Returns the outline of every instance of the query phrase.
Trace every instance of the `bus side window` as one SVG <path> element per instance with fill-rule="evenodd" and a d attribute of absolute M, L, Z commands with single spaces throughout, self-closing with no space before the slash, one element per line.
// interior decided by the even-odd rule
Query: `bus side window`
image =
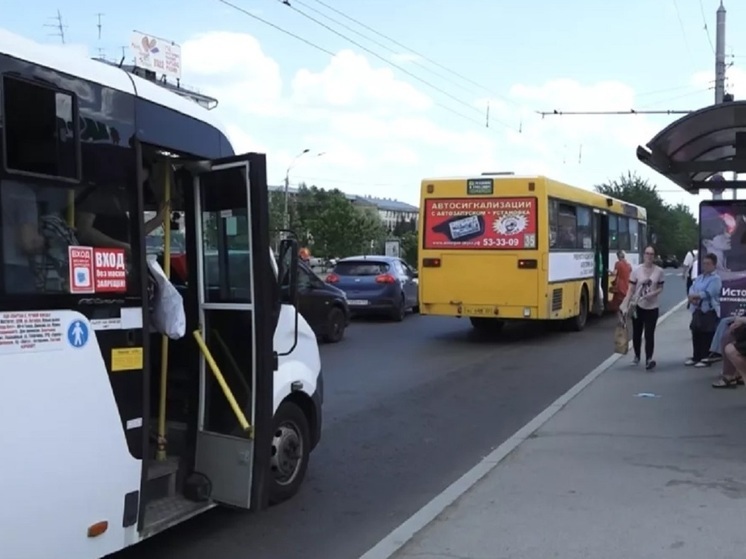
<path fill-rule="evenodd" d="M 556 200 L 550 199 L 548 204 L 549 224 L 549 243 L 550 249 L 555 248 L 557 244 L 558 234 L 558 207 L 557 209 L 558 204 Z"/>
<path fill-rule="evenodd" d="M 65 219 L 68 189 L 57 186 L 38 186 L 33 183 L 10 180 L 5 180 L 0 183 L 0 201 L 2 205 L 2 235 L 5 293 L 57 293 L 66 292 L 69 273 L 68 247 L 77 243 L 73 229 L 69 227 Z"/>
<path fill-rule="evenodd" d="M 618 220 L 619 230 L 618 236 L 619 242 L 619 249 L 627 251 L 631 250 L 630 249 L 630 239 L 629 222 L 628 218 L 619 216 Z"/>
<path fill-rule="evenodd" d="M 619 217 L 616 215 L 609 215 L 609 249 L 614 252 L 620 248 L 619 241 Z"/>
<path fill-rule="evenodd" d="M 581 207 L 577 207 L 577 227 L 580 244 L 579 248 L 586 250 L 594 249 L 593 239 L 592 212 L 589 208 Z"/>
<path fill-rule="evenodd" d="M 634 254 L 639 251 L 639 224 L 637 220 L 631 217 L 629 221 L 630 245 L 630 253 Z"/>
<path fill-rule="evenodd" d="M 4 164 L 7 170 L 16 172 L 55 177 L 71 180 L 79 180 L 80 174 L 78 136 L 78 128 L 76 124 L 77 100 L 74 95 L 45 86 L 7 76 L 3 77 L 3 112 L 5 120 Z"/>
<path fill-rule="evenodd" d="M 568 204 L 558 203 L 558 227 L 557 248 L 564 249 L 574 249 L 579 247 L 578 239 L 576 207 Z"/>

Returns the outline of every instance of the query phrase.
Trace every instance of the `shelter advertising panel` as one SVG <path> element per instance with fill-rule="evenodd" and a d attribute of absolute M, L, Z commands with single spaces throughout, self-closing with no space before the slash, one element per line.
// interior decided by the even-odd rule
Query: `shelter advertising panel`
<path fill-rule="evenodd" d="M 705 254 L 714 254 L 717 258 L 717 271 L 722 280 L 721 307 L 722 316 L 735 315 L 739 316 L 746 315 L 746 201 L 735 200 L 713 200 L 700 203 L 700 238 L 699 255 L 700 263 Z"/>
<path fill-rule="evenodd" d="M 429 199 L 425 200 L 425 221 L 423 231 L 423 245 L 425 249 L 475 249 L 512 250 L 533 249 L 537 248 L 537 199 L 528 197 L 512 197 L 508 198 L 473 198 Z"/>

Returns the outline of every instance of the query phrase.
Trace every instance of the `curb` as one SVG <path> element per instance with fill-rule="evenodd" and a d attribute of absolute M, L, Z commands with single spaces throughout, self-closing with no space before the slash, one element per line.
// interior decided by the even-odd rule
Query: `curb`
<path fill-rule="evenodd" d="M 358 559 L 389 559 L 440 515 L 446 509 L 490 472 L 522 443 L 545 424 L 583 390 L 624 356 L 620 354 L 613 354 L 535 417 L 463 475 L 362 555 Z M 685 306 L 687 300 L 683 300 L 659 317 L 657 324 L 659 325 Z"/>

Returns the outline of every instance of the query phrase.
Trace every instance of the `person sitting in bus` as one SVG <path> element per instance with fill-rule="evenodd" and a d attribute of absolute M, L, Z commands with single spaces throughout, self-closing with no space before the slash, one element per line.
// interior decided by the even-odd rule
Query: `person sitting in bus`
<path fill-rule="evenodd" d="M 2 223 L 5 293 L 24 293 L 33 292 L 35 285 L 35 277 L 31 264 L 31 258 L 44 250 L 44 239 L 39 232 L 39 219 L 36 195 L 32 188 L 19 182 L 11 181 L 3 181 L 0 187 L 0 203 L 2 207 Z"/>
<path fill-rule="evenodd" d="M 611 310 L 615 311 L 619 309 L 628 292 L 630 276 L 632 272 L 632 266 L 626 259 L 626 255 L 624 250 L 617 251 L 617 261 L 614 266 L 614 279 L 612 283 L 611 290 L 613 294 L 611 305 Z"/>
<path fill-rule="evenodd" d="M 121 248 L 130 253 L 131 249 L 129 212 L 127 200 L 128 195 L 124 189 L 117 189 L 116 193 L 111 189 L 91 193 L 76 206 L 76 219 L 78 239 L 85 244 L 98 247 Z M 168 208 L 166 203 L 161 201 L 156 216 L 144 223 L 143 235 L 147 236 L 163 224 L 165 218 L 168 214 Z M 144 189 L 154 195 L 148 168 L 141 167 L 142 174 L 145 178 Z"/>

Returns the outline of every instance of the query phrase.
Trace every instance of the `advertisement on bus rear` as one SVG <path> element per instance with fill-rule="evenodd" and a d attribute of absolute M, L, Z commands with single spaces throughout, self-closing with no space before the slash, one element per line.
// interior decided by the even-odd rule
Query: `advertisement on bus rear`
<path fill-rule="evenodd" d="M 713 254 L 717 259 L 717 271 L 722 280 L 721 305 L 721 316 L 746 316 L 746 201 L 720 200 L 713 200 L 700 203 L 700 235 L 699 258 L 701 271 L 701 260 L 707 254 Z"/>
<path fill-rule="evenodd" d="M 517 197 L 513 198 L 481 198 L 425 199 L 423 235 L 423 248 L 428 249 L 477 249 L 510 250 L 533 249 L 537 248 L 537 199 L 528 197 Z"/>

